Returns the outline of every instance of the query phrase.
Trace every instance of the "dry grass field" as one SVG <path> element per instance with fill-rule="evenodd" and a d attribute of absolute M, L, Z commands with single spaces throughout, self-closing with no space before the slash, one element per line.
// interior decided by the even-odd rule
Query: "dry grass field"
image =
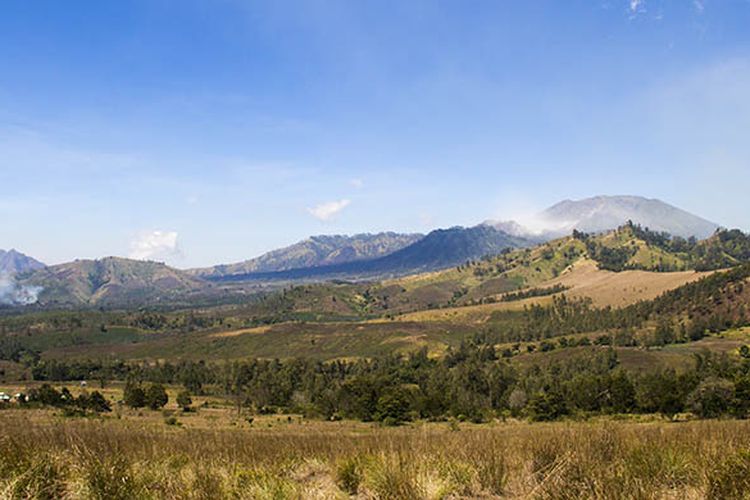
<path fill-rule="evenodd" d="M 346 498 L 399 499 L 477 498 L 532 498 L 555 499 L 592 498 L 744 498 L 750 487 L 750 422 L 741 421 L 705 421 L 684 423 L 615 421 L 532 424 L 516 422 L 485 424 L 427 423 L 397 428 L 383 428 L 368 424 L 345 422 L 309 422 L 296 417 L 256 417 L 252 424 L 225 414 L 219 426 L 193 425 L 191 419 L 211 421 L 202 408 L 194 415 L 177 418 L 183 425 L 166 425 L 159 412 L 98 418 L 63 418 L 48 410 L 0 410 L 0 498 L 176 498 L 319 499 Z"/>
<path fill-rule="evenodd" d="M 697 272 L 691 271 L 673 272 L 624 271 L 618 273 L 599 269 L 594 261 L 587 259 L 581 259 L 562 273 L 559 277 L 539 283 L 537 288 L 546 288 L 561 285 L 567 288 L 564 294 L 569 297 L 590 299 L 594 307 L 624 307 L 642 300 L 651 300 L 664 293 L 707 276 L 712 272 Z M 400 315 L 398 319 L 404 321 L 442 321 L 481 324 L 488 320 L 494 311 L 519 310 L 532 304 L 543 305 L 552 302 L 552 296 L 541 296 L 515 301 L 418 311 Z"/>
<path fill-rule="evenodd" d="M 607 306 L 622 307 L 629 305 L 641 300 L 651 300 L 667 291 L 672 290 L 713 273 L 692 271 L 672 272 L 629 271 L 613 272 L 599 269 L 594 261 L 585 259 L 578 262 L 568 271 L 564 273 L 558 278 L 545 284 L 545 286 L 563 285 L 571 288 L 565 293 L 572 298 L 582 297 L 590 298 L 594 306 L 601 307 Z"/>

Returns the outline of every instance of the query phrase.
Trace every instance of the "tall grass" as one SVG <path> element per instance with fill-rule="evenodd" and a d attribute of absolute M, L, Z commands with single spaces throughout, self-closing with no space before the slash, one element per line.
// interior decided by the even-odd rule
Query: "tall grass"
<path fill-rule="evenodd" d="M 21 413 L 1 412 L 0 417 L 0 498 L 91 498 L 95 499 L 160 498 L 212 499 L 217 498 L 279 499 L 296 498 L 349 498 L 411 499 L 495 497 L 561 499 L 586 498 L 748 498 L 750 491 L 750 423 L 742 421 L 707 421 L 683 423 L 571 423 L 465 426 L 455 433 L 445 423 L 390 429 L 376 427 L 366 430 L 343 423 L 312 423 L 295 427 L 204 430 L 148 425 L 117 419 L 85 420 L 28 419 Z"/>

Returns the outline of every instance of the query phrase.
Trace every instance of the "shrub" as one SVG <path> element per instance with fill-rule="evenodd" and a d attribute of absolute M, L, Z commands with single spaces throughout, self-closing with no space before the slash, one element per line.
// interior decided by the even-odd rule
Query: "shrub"
<path fill-rule="evenodd" d="M 133 382 L 128 382 L 125 387 L 123 398 L 126 405 L 132 408 L 143 408 L 146 404 L 146 396 L 145 392 L 141 386 Z"/>
<path fill-rule="evenodd" d="M 690 395 L 688 399 L 688 405 L 691 411 L 702 418 L 711 418 L 721 416 L 729 411 L 734 398 L 734 384 L 727 380 L 711 378 L 702 382 Z"/>
<path fill-rule="evenodd" d="M 343 490 L 351 495 L 355 495 L 358 493 L 360 485 L 362 481 L 362 473 L 360 461 L 352 457 L 342 459 L 337 463 L 335 472 L 337 485 Z"/>
<path fill-rule="evenodd" d="M 383 455 L 369 462 L 365 477 L 366 485 L 376 498 L 387 500 L 412 500 L 423 496 L 416 479 L 415 464 L 407 460 L 401 455 Z"/>
<path fill-rule="evenodd" d="M 164 387 L 160 384 L 156 383 L 149 386 L 145 393 L 145 402 L 148 407 L 153 410 L 157 410 L 165 406 L 168 402 L 168 396 Z"/>
<path fill-rule="evenodd" d="M 181 391 L 177 396 L 176 402 L 178 406 L 182 408 L 184 412 L 190 411 L 190 407 L 192 403 L 192 400 L 188 391 Z"/>

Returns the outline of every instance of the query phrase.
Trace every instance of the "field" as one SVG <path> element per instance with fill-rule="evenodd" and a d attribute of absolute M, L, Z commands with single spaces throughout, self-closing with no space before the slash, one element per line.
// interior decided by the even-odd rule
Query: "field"
<path fill-rule="evenodd" d="M 673 423 L 656 420 L 641 422 L 634 421 L 562 422 L 543 425 L 500 421 L 488 424 L 422 423 L 396 428 L 384 428 L 365 423 L 307 421 L 297 416 L 256 417 L 252 424 L 227 410 L 212 419 L 202 408 L 196 413 L 178 417 L 178 425 L 165 425 L 161 412 L 128 413 L 96 418 L 64 418 L 49 410 L 0 410 L 0 495 L 4 498 L 255 498 L 370 498 L 393 499 L 486 498 L 739 498 L 750 488 L 750 422 L 743 421 L 708 421 Z"/>

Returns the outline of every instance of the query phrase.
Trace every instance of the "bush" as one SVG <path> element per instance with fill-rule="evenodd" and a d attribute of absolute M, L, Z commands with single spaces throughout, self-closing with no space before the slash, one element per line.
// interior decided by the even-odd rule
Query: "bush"
<path fill-rule="evenodd" d="M 98 391 L 94 391 L 87 397 L 83 401 L 82 408 L 87 409 L 94 411 L 98 413 L 111 411 L 111 407 L 109 403 L 103 395 Z M 78 398 L 80 400 L 85 397 L 83 395 Z"/>
<path fill-rule="evenodd" d="M 361 463 L 356 459 L 351 457 L 340 460 L 337 464 L 336 469 L 336 482 L 339 487 L 350 495 L 355 495 L 359 492 L 359 487 L 362 481 L 362 476 Z"/>
<path fill-rule="evenodd" d="M 409 395 L 403 388 L 397 387 L 384 394 L 378 399 L 376 407 L 376 419 L 387 425 L 398 425 L 406 420 L 410 407 L 410 399 Z"/>
<path fill-rule="evenodd" d="M 734 385 L 731 381 L 715 378 L 711 378 L 702 382 L 690 395 L 688 399 L 688 406 L 693 413 L 703 418 L 714 418 L 726 414 L 729 410 L 734 398 Z"/>
<path fill-rule="evenodd" d="M 192 400 L 188 391 L 181 391 L 177 396 L 176 402 L 178 406 L 182 408 L 184 412 L 188 412 L 191 408 Z"/>
<path fill-rule="evenodd" d="M 168 402 L 168 396 L 164 387 L 160 384 L 151 384 L 145 392 L 145 402 L 148 407 L 153 410 L 157 410 L 165 406 Z"/>
<path fill-rule="evenodd" d="M 141 408 L 146 406 L 146 396 L 145 392 L 141 386 L 133 382 L 128 382 L 125 387 L 123 398 L 126 405 L 132 408 Z"/>

